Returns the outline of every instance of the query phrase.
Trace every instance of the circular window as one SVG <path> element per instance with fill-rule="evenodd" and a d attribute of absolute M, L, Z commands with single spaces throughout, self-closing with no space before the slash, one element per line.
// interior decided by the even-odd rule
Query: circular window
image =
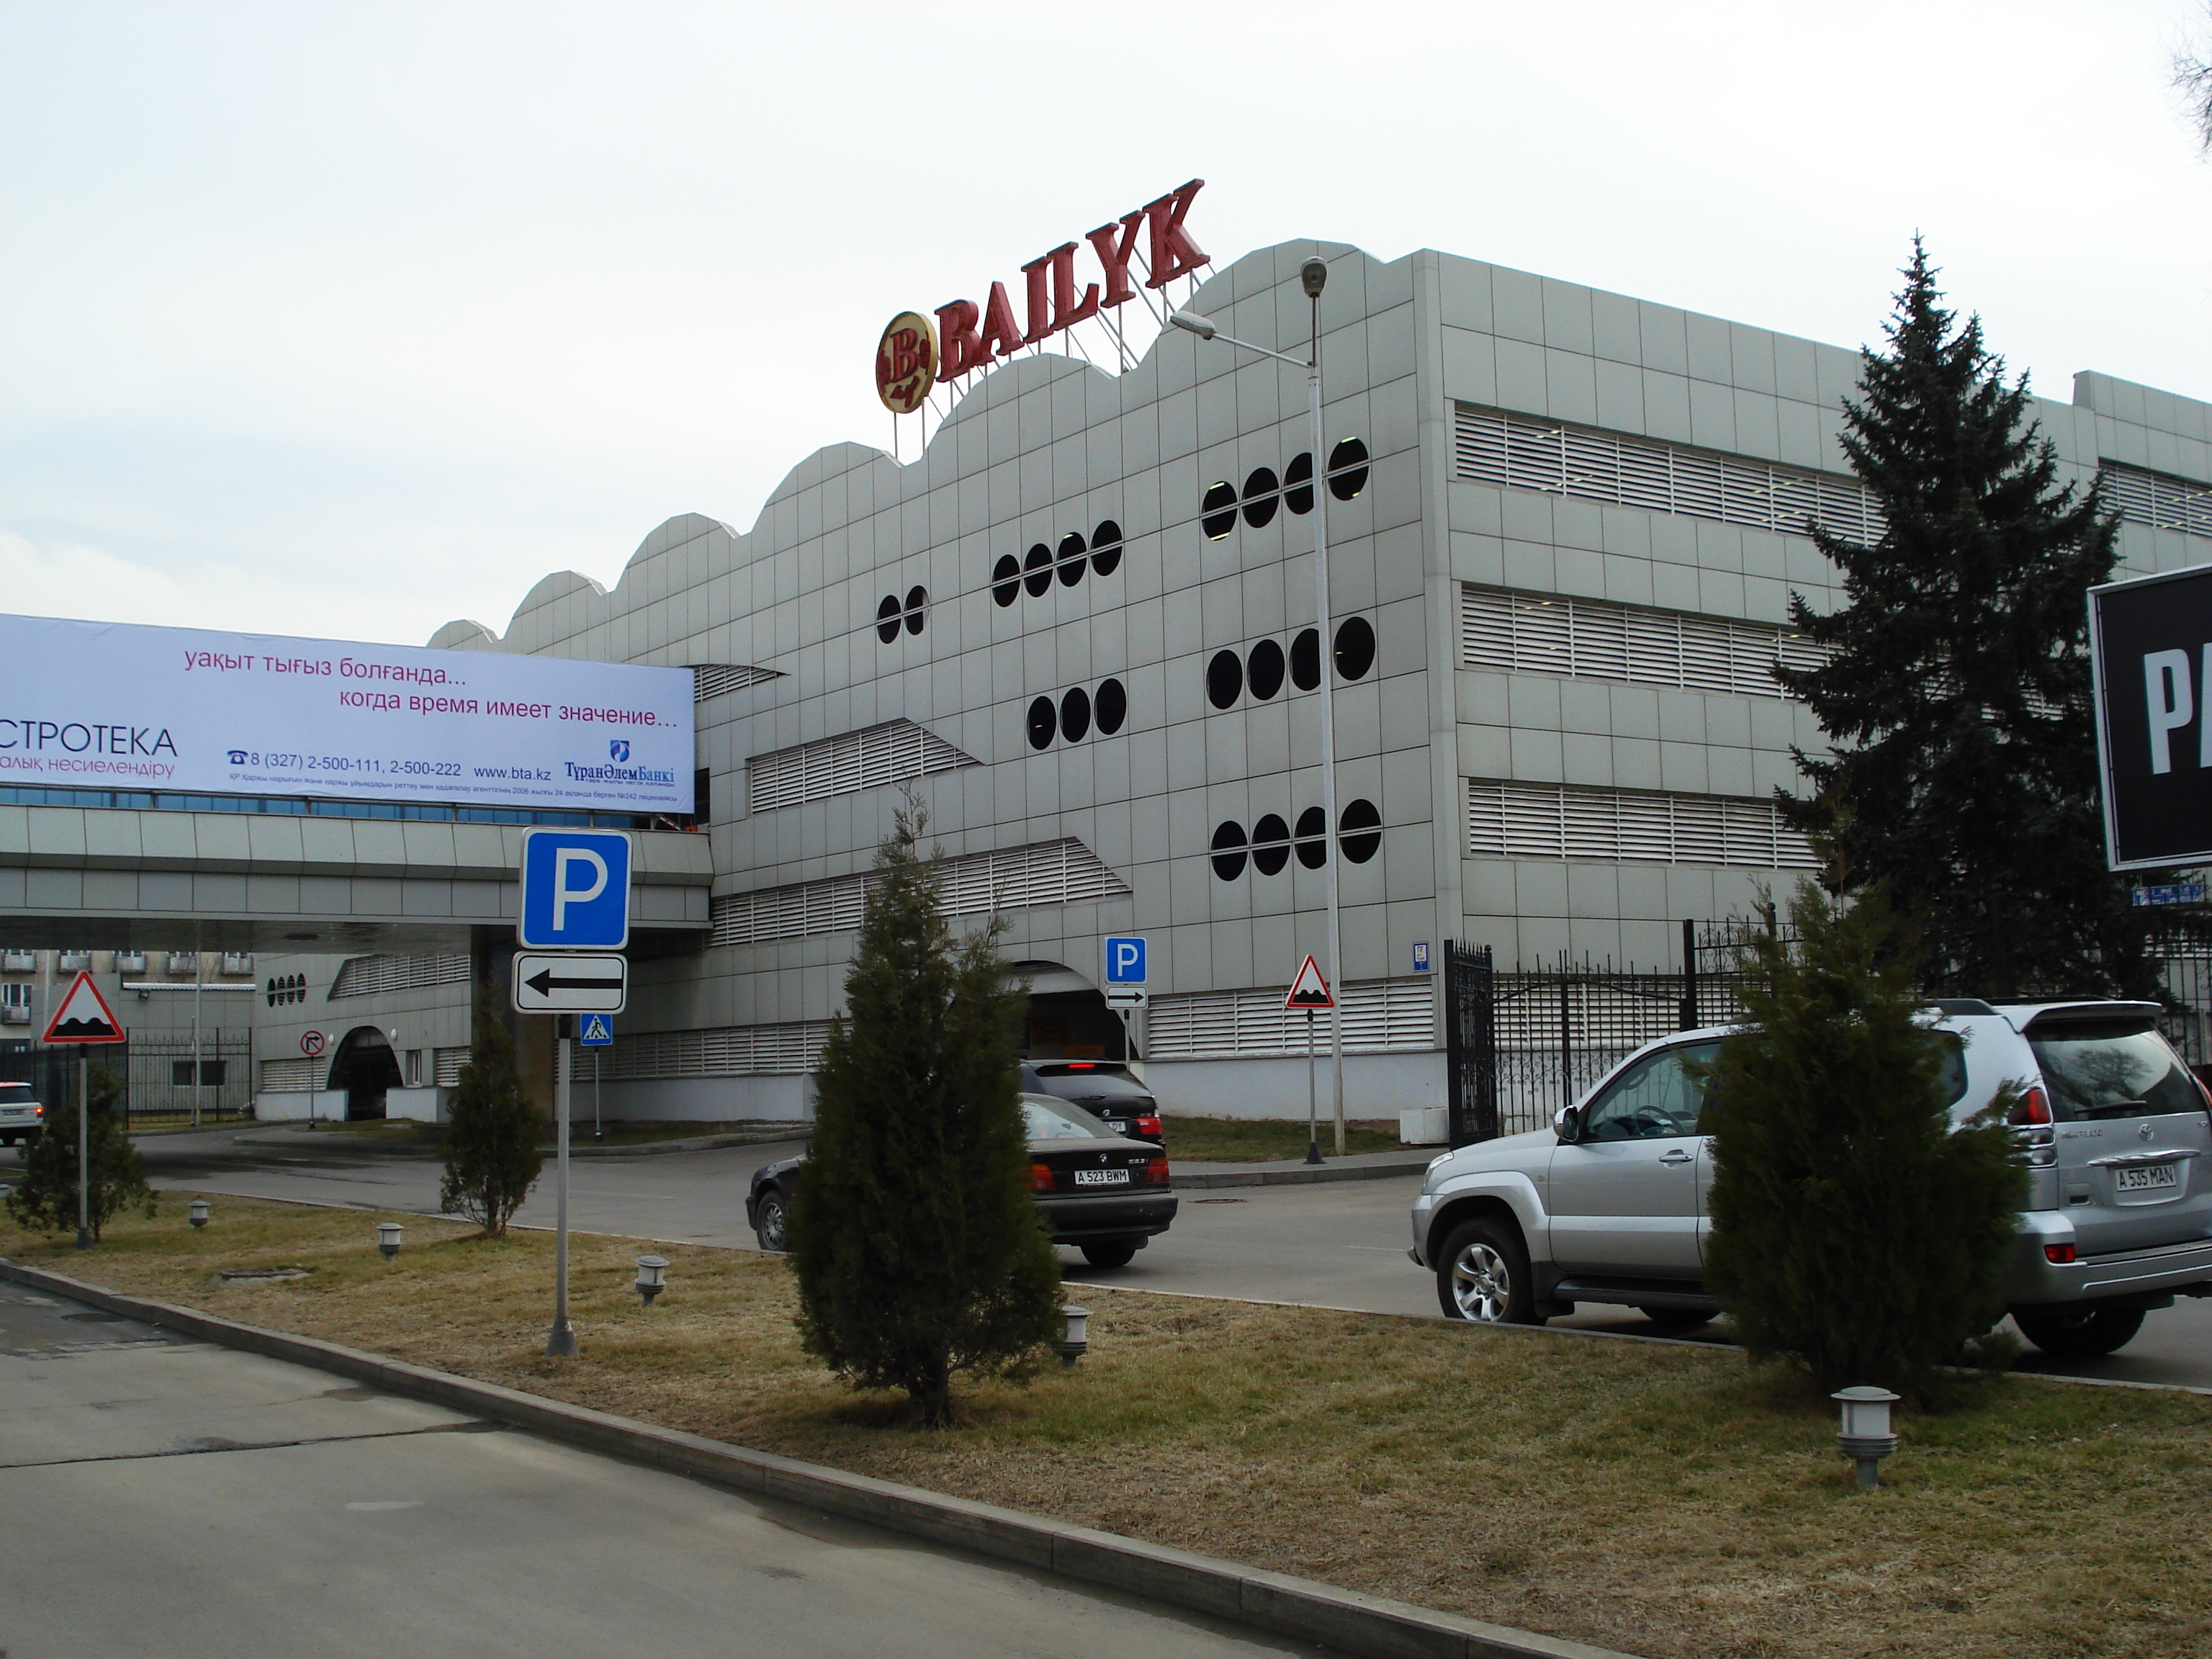
<path fill-rule="evenodd" d="M 925 626 L 925 612 L 927 599 L 926 588 L 916 585 L 907 592 L 904 607 L 904 623 L 908 635 L 920 635 Z"/>
<path fill-rule="evenodd" d="M 1293 685 L 1300 690 L 1312 690 L 1318 687 L 1321 678 L 1318 629 L 1310 628 L 1295 635 L 1289 654 L 1290 674 Z"/>
<path fill-rule="evenodd" d="M 1382 838 L 1381 816 L 1372 802 L 1358 798 L 1344 808 L 1340 817 L 1340 844 L 1344 858 L 1355 864 L 1364 864 L 1372 859 L 1379 849 Z"/>
<path fill-rule="evenodd" d="M 1263 640 L 1254 646 L 1249 655 L 1247 678 L 1253 696 L 1262 701 L 1271 699 L 1281 688 L 1285 676 L 1285 656 L 1280 646 L 1273 640 Z"/>
<path fill-rule="evenodd" d="M 1039 596 L 1046 592 L 1051 582 L 1053 558 L 1050 550 L 1041 543 L 1031 546 L 1024 561 L 1024 585 L 1030 596 Z"/>
<path fill-rule="evenodd" d="M 1327 817 L 1323 808 L 1316 806 L 1301 812 L 1296 823 L 1296 852 L 1300 864 L 1310 869 L 1321 869 L 1327 859 Z"/>
<path fill-rule="evenodd" d="M 1263 466 L 1255 469 L 1249 474 L 1244 486 L 1243 512 L 1247 523 L 1255 528 L 1266 526 L 1274 517 L 1279 501 L 1279 481 L 1272 469 Z"/>
<path fill-rule="evenodd" d="M 1224 822 L 1217 828 L 1212 838 L 1212 860 L 1214 871 L 1218 878 L 1225 881 L 1235 879 L 1243 873 L 1246 859 L 1246 840 L 1242 826 L 1233 822 Z"/>
<path fill-rule="evenodd" d="M 1087 548 L 1084 538 L 1079 533 L 1070 532 L 1060 541 L 1057 552 L 1059 580 L 1063 586 L 1074 586 L 1085 574 Z"/>
<path fill-rule="evenodd" d="M 1012 554 L 1001 555 L 994 568 L 992 592 L 994 602 L 1001 607 L 1011 606 L 1020 595 L 1020 563 Z"/>
<path fill-rule="evenodd" d="M 1204 534 L 1210 539 L 1223 539 L 1234 529 L 1237 517 L 1237 493 L 1234 486 L 1224 480 L 1209 486 L 1201 500 L 1201 526 Z"/>
<path fill-rule="evenodd" d="M 1260 873 L 1271 876 L 1280 872 L 1286 866 L 1291 854 L 1289 826 L 1279 815 L 1269 814 L 1263 817 L 1255 824 L 1252 834 L 1251 858 L 1254 866 Z"/>
<path fill-rule="evenodd" d="M 1091 700 L 1088 693 L 1079 687 L 1065 693 L 1060 706 L 1059 721 L 1061 735 L 1070 743 L 1080 741 L 1089 732 L 1092 717 Z"/>
<path fill-rule="evenodd" d="M 1363 678 L 1374 664 L 1376 644 L 1372 628 L 1364 617 L 1354 617 L 1348 618 L 1337 628 L 1334 641 L 1334 655 L 1337 674 L 1349 681 Z"/>
<path fill-rule="evenodd" d="M 1102 577 L 1110 574 L 1118 567 L 1122 553 L 1121 528 L 1115 521 L 1110 520 L 1100 522 L 1093 533 L 1091 561 L 1094 573 Z"/>
<path fill-rule="evenodd" d="M 1368 477 L 1368 451 L 1363 441 L 1357 438 L 1346 438 L 1333 447 L 1328 461 L 1328 486 L 1330 492 L 1337 500 L 1348 501 L 1358 496 L 1363 490 Z"/>
<path fill-rule="evenodd" d="M 1127 710 L 1127 693 L 1121 682 L 1115 678 L 1109 678 L 1101 683 L 1097 691 L 1094 706 L 1095 722 L 1100 734 L 1109 736 L 1118 732 L 1125 722 Z"/>
<path fill-rule="evenodd" d="M 1237 701 L 1243 688 L 1243 670 L 1240 659 L 1233 650 L 1221 650 L 1210 660 L 1206 672 L 1206 689 L 1209 700 L 1216 709 L 1226 709 Z"/>
<path fill-rule="evenodd" d="M 1315 498 L 1312 484 L 1314 461 L 1311 453 L 1301 453 L 1291 459 L 1285 470 L 1283 501 L 1291 514 L 1301 515 L 1310 514 L 1313 508 Z"/>
<path fill-rule="evenodd" d="M 901 606 L 896 596 L 886 595 L 878 605 L 877 631 L 880 639 L 887 644 L 897 639 L 901 625 Z"/>
<path fill-rule="evenodd" d="M 1052 698 L 1040 696 L 1029 707 L 1026 722 L 1028 739 L 1033 750 L 1043 750 L 1051 744 L 1057 726 L 1057 714 Z"/>

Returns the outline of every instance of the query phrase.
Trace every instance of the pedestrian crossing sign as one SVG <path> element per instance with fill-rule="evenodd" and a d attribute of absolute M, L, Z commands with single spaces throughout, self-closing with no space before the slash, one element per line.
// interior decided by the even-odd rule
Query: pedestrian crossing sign
<path fill-rule="evenodd" d="M 583 1047 L 599 1047 L 611 1046 L 613 1040 L 611 1018 L 604 1014 L 590 1014 L 581 1020 L 580 1042 Z"/>

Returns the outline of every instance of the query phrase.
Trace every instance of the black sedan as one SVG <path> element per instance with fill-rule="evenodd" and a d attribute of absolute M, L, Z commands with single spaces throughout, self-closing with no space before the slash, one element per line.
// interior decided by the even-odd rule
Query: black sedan
<path fill-rule="evenodd" d="M 1164 1146 L 1164 1131 L 1156 1097 L 1124 1063 L 1100 1060 L 1024 1061 L 1021 1087 L 1029 1092 L 1050 1095 L 1081 1106 L 1123 1135 Z"/>
<path fill-rule="evenodd" d="M 1020 1098 L 1029 1138 L 1030 1181 L 1041 1224 L 1056 1244 L 1077 1246 L 1095 1267 L 1125 1266 L 1152 1236 L 1168 1230 L 1179 1204 L 1170 1188 L 1168 1159 L 1158 1146 L 1128 1139 L 1085 1110 L 1050 1096 L 1024 1093 Z M 746 1202 L 747 1219 L 763 1250 L 786 1249 L 787 1214 L 801 1187 L 804 1156 L 769 1164 L 755 1173 Z"/>

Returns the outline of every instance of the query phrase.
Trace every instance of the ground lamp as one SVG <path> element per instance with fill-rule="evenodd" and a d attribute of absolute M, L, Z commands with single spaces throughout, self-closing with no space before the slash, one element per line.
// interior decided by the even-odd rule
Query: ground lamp
<path fill-rule="evenodd" d="M 1840 1404 L 1841 1426 L 1837 1440 L 1843 1456 L 1855 1462 L 1858 1486 L 1869 1490 L 1876 1487 L 1878 1461 L 1894 1451 L 1898 1438 L 1891 1431 L 1890 1408 L 1901 1396 L 1881 1388 L 1861 1385 L 1838 1390 L 1830 1396 Z"/>
<path fill-rule="evenodd" d="M 634 1286 L 641 1297 L 644 1307 L 650 1308 L 657 1296 L 665 1288 L 665 1273 L 669 1263 L 666 1258 L 650 1255 L 635 1258 L 639 1271 Z"/>
<path fill-rule="evenodd" d="M 194 1200 L 190 1202 L 188 1208 L 188 1218 L 191 1225 L 196 1230 L 204 1228 L 210 1221 L 210 1205 L 207 1200 Z"/>
<path fill-rule="evenodd" d="M 1221 333 L 1211 319 L 1185 309 L 1170 314 L 1170 324 L 1206 340 L 1216 340 L 1307 369 L 1315 472 L 1313 508 L 1318 635 L 1322 654 L 1320 734 L 1326 836 L 1335 836 L 1339 828 L 1334 727 L 1334 672 L 1326 526 L 1322 398 L 1318 336 L 1318 304 L 1329 275 L 1326 261 L 1314 257 L 1304 261 L 1300 270 L 1301 287 L 1311 303 L 1312 323 L 1309 359 L 1303 360 Z M 1340 999 L 1343 994 L 1338 873 L 1340 846 L 1332 849 L 1324 864 L 1328 945 L 1328 970 L 1339 1005 L 1330 1010 L 1336 1150 L 1340 1157 L 1346 1152 Z"/>
<path fill-rule="evenodd" d="M 1072 1369 L 1088 1349 L 1087 1331 L 1088 1309 L 1063 1305 L 1064 1334 L 1057 1347 L 1064 1369 Z"/>
<path fill-rule="evenodd" d="M 379 1249 L 386 1260 L 395 1258 L 400 1249 L 403 1227 L 401 1224 L 388 1222 L 379 1224 Z"/>

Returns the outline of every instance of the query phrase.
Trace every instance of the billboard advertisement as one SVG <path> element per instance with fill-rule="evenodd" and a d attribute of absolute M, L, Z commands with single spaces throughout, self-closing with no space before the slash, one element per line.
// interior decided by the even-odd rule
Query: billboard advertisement
<path fill-rule="evenodd" d="M 0 615 L 0 659 L 9 684 L 0 696 L 0 784 L 471 805 L 532 809 L 689 813 L 693 806 L 693 677 L 689 670 L 172 628 Z"/>
<path fill-rule="evenodd" d="M 2149 869 L 2212 861 L 2212 565 L 2118 582 L 2091 590 L 2089 617 L 2109 865 L 2115 870 Z"/>

